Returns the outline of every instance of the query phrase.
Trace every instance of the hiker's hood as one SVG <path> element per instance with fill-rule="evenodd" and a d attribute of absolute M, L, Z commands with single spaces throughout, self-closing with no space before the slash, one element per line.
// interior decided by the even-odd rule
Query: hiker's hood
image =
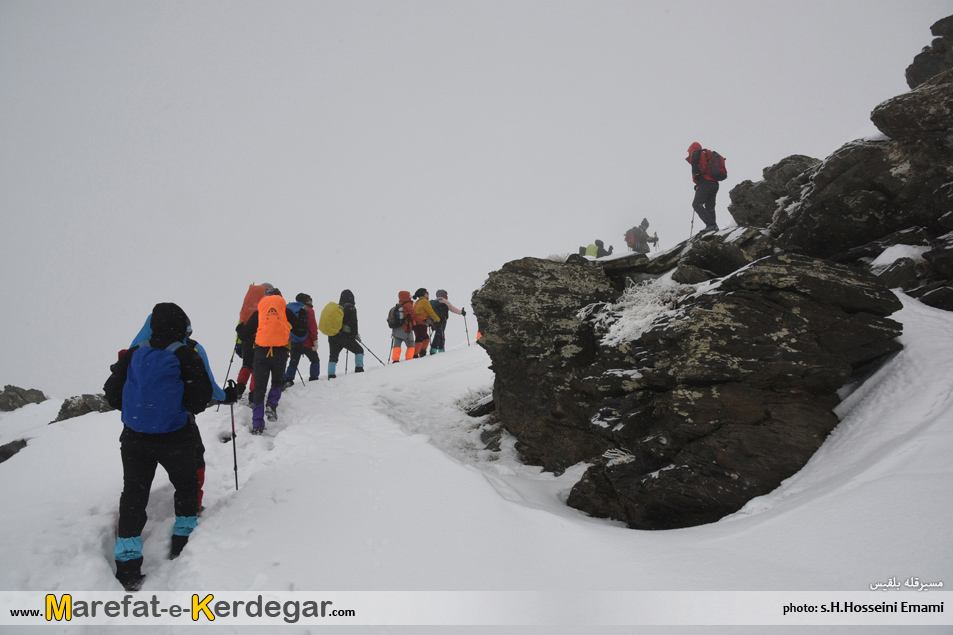
<path fill-rule="evenodd" d="M 693 142 L 688 149 L 688 155 L 686 161 L 690 162 L 692 154 L 697 150 L 701 150 L 702 148 L 701 144 L 697 142 Z"/>
<path fill-rule="evenodd" d="M 153 308 L 151 321 L 152 339 L 184 340 L 188 336 L 190 322 L 184 311 L 177 305 L 173 303 L 159 303 Z"/>

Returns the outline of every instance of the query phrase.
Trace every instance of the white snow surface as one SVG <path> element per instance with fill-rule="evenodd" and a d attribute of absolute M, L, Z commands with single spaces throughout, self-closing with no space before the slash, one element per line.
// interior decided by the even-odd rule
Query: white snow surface
<path fill-rule="evenodd" d="M 460 590 L 549 591 L 599 590 L 862 591 L 892 575 L 953 583 L 953 466 L 953 315 L 902 297 L 903 349 L 838 406 L 841 423 L 805 467 L 776 490 L 717 523 L 692 528 L 657 532 L 630 530 L 618 522 L 591 518 L 563 503 L 587 466 L 577 465 L 559 477 L 519 463 L 509 436 L 498 453 L 483 448 L 478 437 L 483 420 L 467 417 L 460 406 L 489 392 L 493 379 L 487 355 L 479 346 L 458 347 L 438 356 L 382 367 L 369 355 L 367 372 L 291 387 L 281 399 L 279 421 L 258 438 L 249 434 L 251 411 L 235 405 L 239 490 L 235 489 L 232 443 L 219 441 L 231 431 L 230 409 L 213 407 L 197 417 L 206 447 L 205 509 L 187 547 L 177 561 L 166 560 L 173 518 L 172 488 L 161 467 L 154 482 L 144 534 L 144 591 Z M 118 412 L 92 414 L 51 425 L 61 402 L 53 400 L 0 415 L 0 444 L 26 437 L 29 445 L 0 466 L 0 507 L 5 511 L 0 549 L 0 591 L 121 590 L 113 575 L 114 530 L 122 479 L 118 439 L 122 426 Z M 657 632 L 763 632 L 767 628 L 682 628 Z M 433 629 L 347 627 L 348 632 L 438 632 Z M 784 632 L 887 632 L 891 630 L 818 627 Z M 500 632 L 506 630 L 456 627 L 441 632 Z M 523 627 L 509 632 L 578 632 Z M 109 632 L 144 632 L 142 627 L 112 627 Z M 637 632 L 632 629 L 592 629 L 602 632 Z M 286 627 L 274 632 L 310 632 Z M 179 632 L 171 627 L 149 632 Z"/>
<path fill-rule="evenodd" d="M 896 261 L 902 258 L 909 258 L 917 262 L 924 262 L 923 254 L 932 248 L 928 246 L 902 245 L 893 245 L 884 250 L 878 257 L 871 262 L 871 269 L 874 274 L 878 274 Z"/>

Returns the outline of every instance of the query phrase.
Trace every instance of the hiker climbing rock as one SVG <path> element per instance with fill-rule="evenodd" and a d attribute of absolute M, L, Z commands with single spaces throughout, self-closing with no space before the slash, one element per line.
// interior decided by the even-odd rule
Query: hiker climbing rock
<path fill-rule="evenodd" d="M 688 156 L 686 160 L 691 166 L 693 181 L 695 185 L 695 194 L 692 204 L 694 210 L 705 225 L 701 232 L 715 231 L 719 229 L 716 223 L 715 203 L 720 181 L 724 180 L 727 176 L 724 160 L 718 153 L 707 149 L 703 149 L 700 143 L 694 141 L 688 149 Z"/>

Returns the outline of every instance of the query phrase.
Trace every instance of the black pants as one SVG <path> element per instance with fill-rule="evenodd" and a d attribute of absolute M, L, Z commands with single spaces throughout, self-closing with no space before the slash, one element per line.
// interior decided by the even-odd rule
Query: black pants
<path fill-rule="evenodd" d="M 302 354 L 308 359 L 311 364 L 315 364 L 321 362 L 318 353 L 312 349 L 299 342 L 295 342 L 291 344 L 291 350 L 287 369 L 296 371 Z M 290 373 L 290 378 L 294 379 L 294 372 L 286 373 L 287 377 Z"/>
<path fill-rule="evenodd" d="M 697 185 L 692 205 L 699 218 L 708 226 L 716 224 L 715 202 L 719 186 L 719 182 L 706 179 L 702 179 Z"/>
<path fill-rule="evenodd" d="M 288 347 L 262 347 L 256 346 L 254 357 L 254 376 L 255 386 L 252 398 L 252 404 L 260 404 L 264 402 L 269 375 L 271 379 L 271 386 L 279 389 L 283 386 L 286 367 L 289 355 Z"/>
<path fill-rule="evenodd" d="M 147 520 L 146 510 L 157 465 L 162 465 L 175 489 L 174 506 L 176 516 L 193 517 L 197 515 L 199 483 L 197 473 L 197 452 L 196 443 L 200 436 L 193 416 L 189 414 L 189 421 L 184 427 L 172 432 L 161 434 L 150 434 L 135 432 L 126 426 L 120 437 L 123 468 L 123 491 L 120 503 L 120 516 L 118 526 L 118 538 L 130 538 L 140 536 Z"/>
<path fill-rule="evenodd" d="M 328 338 L 329 348 L 329 361 L 337 364 L 341 350 L 346 349 L 355 354 L 364 354 L 364 348 L 350 335 L 339 334 Z"/>
<path fill-rule="evenodd" d="M 442 319 L 439 323 L 434 324 L 432 341 L 430 345 L 431 349 L 445 349 L 445 337 L 446 319 Z"/>

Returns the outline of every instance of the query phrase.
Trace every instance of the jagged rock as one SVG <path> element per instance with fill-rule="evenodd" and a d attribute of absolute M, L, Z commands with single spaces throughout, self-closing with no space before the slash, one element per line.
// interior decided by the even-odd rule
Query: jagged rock
<path fill-rule="evenodd" d="M 650 259 L 641 254 L 597 263 L 603 269 L 617 291 L 621 291 L 630 284 L 651 280 L 677 267 L 678 282 L 698 282 L 730 273 L 756 259 L 773 252 L 773 240 L 759 229 L 745 228 L 734 232 L 729 236 L 713 233 L 698 234 L 688 241 Z"/>
<path fill-rule="evenodd" d="M 894 338 L 902 332 L 899 324 L 884 317 L 902 305 L 872 276 L 795 254 L 766 258 L 723 280 L 717 292 L 691 298 L 665 318 L 659 320 L 634 344 L 639 362 L 627 396 L 616 395 L 592 407 L 594 419 L 605 423 L 590 428 L 612 442 L 614 453 L 597 461 L 572 491 L 567 503 L 591 514 L 625 521 L 630 527 L 648 529 L 684 527 L 710 522 L 741 508 L 751 498 L 769 492 L 802 467 L 838 422 L 831 409 L 839 402 L 836 392 L 854 372 L 900 348 Z"/>
<path fill-rule="evenodd" d="M 106 401 L 103 395 L 84 394 L 66 399 L 63 403 L 56 418 L 50 424 L 84 415 L 93 412 L 107 412 L 113 409 Z"/>
<path fill-rule="evenodd" d="M 580 309 L 613 298 L 607 272 L 599 264 L 558 264 L 530 259 L 514 262 L 491 274 L 484 288 L 474 294 L 473 305 L 497 377 L 493 392 L 499 422 L 515 437 L 523 460 L 559 472 L 580 461 L 596 462 L 572 492 L 568 503 L 589 513 L 619 519 L 633 527 L 657 529 L 708 523 L 740 508 L 750 498 L 768 492 L 803 466 L 837 422 L 831 408 L 838 403 L 836 392 L 858 370 L 899 349 L 900 325 L 885 317 L 902 306 L 873 275 L 799 255 L 777 254 L 747 265 L 719 282 L 713 292 L 686 298 L 637 339 L 614 347 L 600 345 L 600 331 L 581 317 Z M 679 252 L 685 257 L 693 251 L 688 244 Z"/>
<path fill-rule="evenodd" d="M 953 287 L 947 286 L 942 286 L 931 290 L 921 295 L 918 299 L 923 303 L 933 307 L 948 311 L 953 311 Z"/>
<path fill-rule="evenodd" d="M 27 445 L 27 440 L 19 439 L 0 446 L 0 463 L 4 462 L 16 454 Z"/>
<path fill-rule="evenodd" d="M 728 206 L 728 211 L 739 225 L 751 227 L 768 227 L 779 207 L 778 200 L 785 198 L 796 200 L 800 198 L 800 191 L 807 183 L 816 168 L 821 164 L 820 160 L 802 155 L 791 155 L 778 163 L 763 170 L 763 180 L 756 183 L 749 180 L 742 181 L 729 192 L 731 202 Z"/>
<path fill-rule="evenodd" d="M 910 289 L 917 286 L 918 282 L 916 262 L 910 258 L 900 258 L 884 269 L 876 274 L 886 287 L 891 289 L 895 288 Z"/>
<path fill-rule="evenodd" d="M 936 242 L 931 250 L 923 254 L 923 257 L 941 274 L 947 279 L 953 279 L 953 235 L 948 235 Z"/>
<path fill-rule="evenodd" d="M 953 93 L 953 69 L 943 72 L 928 80 L 912 91 L 885 101 L 874 109 L 871 115 L 871 120 L 881 132 L 895 140 L 917 143 L 936 143 L 949 149 L 953 149 Z"/>
<path fill-rule="evenodd" d="M 477 418 L 489 415 L 495 410 L 495 405 L 492 397 L 492 393 L 490 393 L 481 398 L 471 405 L 465 410 L 466 414 L 471 417 Z"/>
<path fill-rule="evenodd" d="M 10 412 L 30 403 L 36 404 L 40 403 L 48 399 L 41 391 L 34 389 L 25 389 L 10 385 L 6 385 L 0 395 L 0 411 Z"/>
<path fill-rule="evenodd" d="M 495 378 L 493 395 L 496 409 L 506 429 L 518 438 L 517 449 L 527 462 L 544 466 L 551 471 L 559 471 L 606 449 L 607 445 L 586 432 L 587 423 L 574 392 L 566 387 L 565 378 L 594 363 L 597 346 L 593 328 L 579 313 L 589 305 L 610 300 L 617 294 L 599 265 L 586 260 L 571 258 L 564 264 L 542 259 L 526 258 L 508 263 L 499 271 L 491 273 L 484 286 L 473 295 L 472 304 L 482 336 L 479 342 L 490 354 Z"/>
<path fill-rule="evenodd" d="M 748 264 L 750 261 L 746 254 L 738 247 L 731 243 L 724 240 L 722 236 L 706 234 L 691 242 L 691 248 L 682 256 L 679 265 L 693 266 L 705 271 L 713 272 L 718 277 L 727 275 Z"/>
<path fill-rule="evenodd" d="M 913 62 L 906 70 L 906 80 L 909 87 L 914 89 L 936 75 L 953 68 L 953 16 L 948 16 L 935 23 L 931 28 L 931 32 L 936 37 L 930 46 L 924 48 L 922 52 L 915 57 Z"/>
<path fill-rule="evenodd" d="M 932 234 L 921 227 L 910 227 L 882 238 L 833 256 L 827 259 L 836 263 L 850 263 L 865 259 L 874 259 L 891 246 L 900 245 L 927 246 L 932 242 Z"/>
<path fill-rule="evenodd" d="M 688 285 L 697 284 L 718 277 L 712 272 L 703 270 L 696 266 L 684 263 L 679 263 L 672 277 L 674 281 Z"/>

